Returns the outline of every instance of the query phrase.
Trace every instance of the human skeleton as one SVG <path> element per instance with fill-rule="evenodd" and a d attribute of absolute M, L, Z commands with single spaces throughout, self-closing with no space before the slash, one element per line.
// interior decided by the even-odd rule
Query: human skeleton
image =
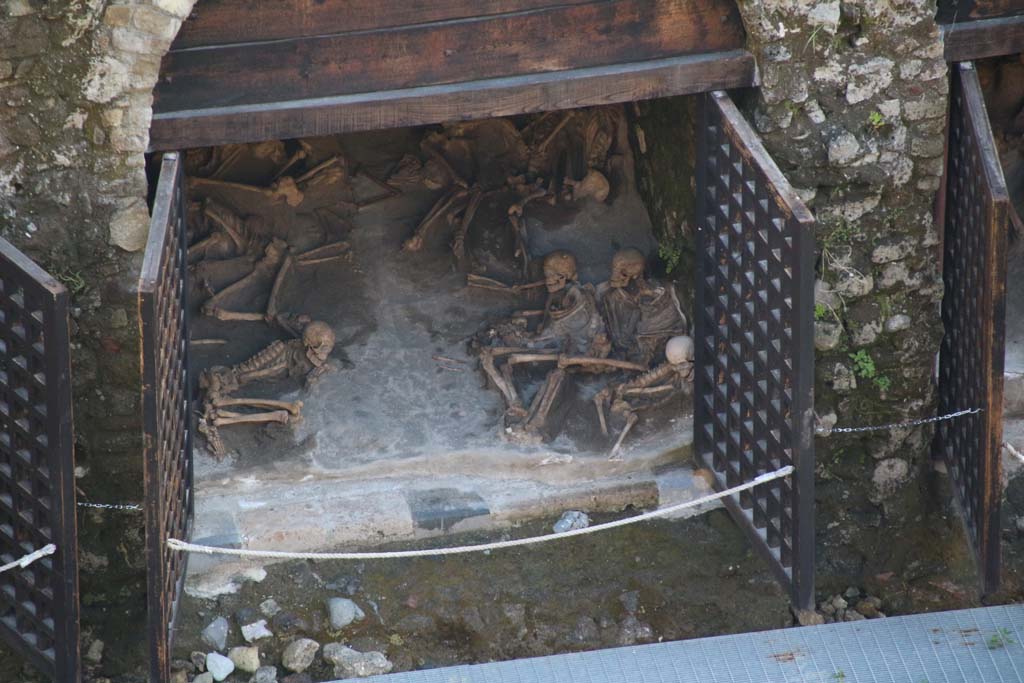
<path fill-rule="evenodd" d="M 578 284 L 576 258 L 568 251 L 558 250 L 547 255 L 544 260 L 544 276 L 548 297 L 543 311 L 523 311 L 494 326 L 490 334 L 491 340 L 498 342 L 498 346 L 483 346 L 480 350 L 481 365 L 489 378 L 501 392 L 506 402 L 507 433 L 517 440 L 536 441 L 547 425 L 548 417 L 564 387 L 567 371 L 574 370 L 604 371 L 610 368 L 641 370 L 645 369 L 635 364 L 607 358 L 610 347 L 592 287 Z M 523 405 L 513 379 L 513 368 L 519 364 L 540 364 L 555 363 L 556 367 L 548 373 L 543 384 L 534 397 L 528 410 Z M 536 317 L 542 318 L 535 332 L 529 330 L 529 320 Z M 504 360 L 499 368 L 498 359 Z"/>
<path fill-rule="evenodd" d="M 625 418 L 625 424 L 610 453 L 610 459 L 617 460 L 623 441 L 639 419 L 638 412 L 663 406 L 675 397 L 682 395 L 692 395 L 692 386 L 694 371 L 694 342 L 689 336 L 677 336 L 668 340 L 665 349 L 666 361 L 651 370 L 629 380 L 607 386 L 595 395 L 594 399 L 603 435 L 609 435 L 605 411 L 609 403 L 612 414 Z"/>
<path fill-rule="evenodd" d="M 301 338 L 274 342 L 250 358 L 232 367 L 214 367 L 204 371 L 200 377 L 200 388 L 204 390 L 203 413 L 199 422 L 199 429 L 206 437 L 214 456 L 220 458 L 226 452 L 217 428 L 234 424 L 261 423 L 291 424 L 301 420 L 302 401 L 291 402 L 254 398 L 234 398 L 232 393 L 253 382 L 290 378 L 303 381 L 306 389 L 334 368 L 328 360 L 336 341 L 334 332 L 326 323 L 314 321 L 306 323 L 301 332 Z M 241 413 L 227 408 L 245 408 L 270 409 L 266 412 Z"/>
<path fill-rule="evenodd" d="M 687 323 L 673 288 L 645 278 L 646 260 L 639 250 L 631 248 L 618 250 L 612 259 L 610 279 L 598 287 L 598 297 L 615 353 L 647 366 L 660 357 L 663 348 L 668 339 L 686 333 Z"/>

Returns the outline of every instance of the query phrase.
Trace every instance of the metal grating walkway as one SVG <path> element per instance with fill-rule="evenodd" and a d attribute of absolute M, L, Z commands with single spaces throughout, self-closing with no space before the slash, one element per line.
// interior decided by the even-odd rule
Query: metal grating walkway
<path fill-rule="evenodd" d="M 1024 604 L 906 616 L 865 621 L 733 635 L 493 663 L 424 670 L 362 679 L 379 683 L 1024 683 Z"/>

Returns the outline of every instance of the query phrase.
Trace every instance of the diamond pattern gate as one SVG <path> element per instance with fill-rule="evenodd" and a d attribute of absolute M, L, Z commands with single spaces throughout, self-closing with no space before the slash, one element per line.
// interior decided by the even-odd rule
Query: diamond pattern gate
<path fill-rule="evenodd" d="M 698 140 L 698 212 L 695 323 L 695 361 L 694 437 L 697 456 L 714 474 L 714 484 L 719 490 L 745 483 L 765 473 L 793 464 L 794 474 L 725 500 L 727 507 L 788 590 L 793 604 L 800 609 L 814 608 L 813 474 L 813 332 L 814 220 L 726 93 L 714 92 L 702 96 Z"/>
<path fill-rule="evenodd" d="M 164 683 L 170 679 L 170 654 L 175 616 L 186 572 L 187 554 L 172 551 L 166 545 L 167 538 L 190 539 L 193 514 L 192 473 L 192 436 L 186 295 L 185 203 L 182 168 L 178 154 L 174 153 L 163 157 L 139 288 L 139 305 L 142 336 L 143 404 L 145 437 L 144 452 L 146 535 L 148 575 L 148 634 L 150 645 L 151 681 Z"/>
<path fill-rule="evenodd" d="M 52 543 L 57 552 L 30 565 L 0 574 L 0 635 L 10 646 L 56 682 L 80 681 L 76 514 L 69 355 L 68 298 L 67 289 L 9 243 L 0 238 L 0 566 Z"/>
<path fill-rule="evenodd" d="M 942 319 L 945 333 L 940 352 L 939 377 L 939 415 L 979 407 L 982 412 L 939 423 L 934 442 L 936 453 L 945 460 L 980 571 L 985 593 L 997 590 L 1000 579 L 1000 532 L 999 513 L 1001 466 L 1003 373 L 1005 344 L 1005 296 L 1008 195 L 976 71 L 969 62 L 952 67 L 945 193 Z"/>

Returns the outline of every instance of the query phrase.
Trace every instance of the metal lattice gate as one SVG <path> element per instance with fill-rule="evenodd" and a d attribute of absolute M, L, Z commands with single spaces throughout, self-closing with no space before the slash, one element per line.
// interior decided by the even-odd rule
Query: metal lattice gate
<path fill-rule="evenodd" d="M 152 681 L 162 683 L 170 678 L 170 654 L 175 616 L 186 572 L 187 554 L 172 551 L 165 545 L 168 538 L 189 539 L 193 516 L 191 419 L 186 292 L 185 203 L 182 166 L 178 154 L 166 154 L 162 163 L 139 288 L 139 303 L 142 337 L 143 402 L 145 437 L 144 452 L 146 532 L 148 575 L 148 624 Z"/>
<path fill-rule="evenodd" d="M 68 318 L 68 295 L 64 287 L 9 243 L 0 238 L 0 566 L 52 543 L 57 552 L 28 566 L 0 574 L 0 637 L 42 671 L 59 683 L 80 681 L 77 555 Z"/>
<path fill-rule="evenodd" d="M 698 213 L 695 324 L 696 365 L 694 411 L 695 449 L 703 464 L 712 470 L 717 489 L 733 487 L 790 464 L 796 468 L 793 476 L 777 480 L 725 500 L 727 507 L 788 590 L 795 607 L 814 608 L 813 475 L 813 334 L 814 220 L 726 93 L 716 92 L 702 96 L 698 138 Z"/>
<path fill-rule="evenodd" d="M 1006 250 L 1008 214 L 1008 196 L 976 71 L 969 62 L 952 67 L 945 196 L 942 319 L 945 333 L 940 352 L 939 379 L 939 415 L 979 407 L 982 412 L 940 423 L 935 436 L 935 451 L 945 460 L 971 543 L 976 554 L 985 593 L 997 590 L 1000 579 L 1000 533 L 999 512 L 1001 465 L 1003 372 L 1004 362 Z"/>

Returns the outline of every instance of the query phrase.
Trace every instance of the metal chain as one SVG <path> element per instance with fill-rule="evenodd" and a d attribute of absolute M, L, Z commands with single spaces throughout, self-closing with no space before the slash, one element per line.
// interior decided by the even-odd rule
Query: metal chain
<path fill-rule="evenodd" d="M 917 419 L 905 422 L 872 426 L 852 427 L 837 427 L 829 429 L 818 425 L 815 429 L 815 433 L 820 434 L 845 433 L 855 433 L 907 428 L 953 419 L 965 415 L 976 414 L 984 411 L 980 408 L 975 408 L 971 409 L 966 409 L 943 415 Z"/>
<path fill-rule="evenodd" d="M 82 502 L 77 502 L 78 506 L 87 508 L 116 510 L 137 511 L 143 510 L 140 504 L 111 504 Z"/>

